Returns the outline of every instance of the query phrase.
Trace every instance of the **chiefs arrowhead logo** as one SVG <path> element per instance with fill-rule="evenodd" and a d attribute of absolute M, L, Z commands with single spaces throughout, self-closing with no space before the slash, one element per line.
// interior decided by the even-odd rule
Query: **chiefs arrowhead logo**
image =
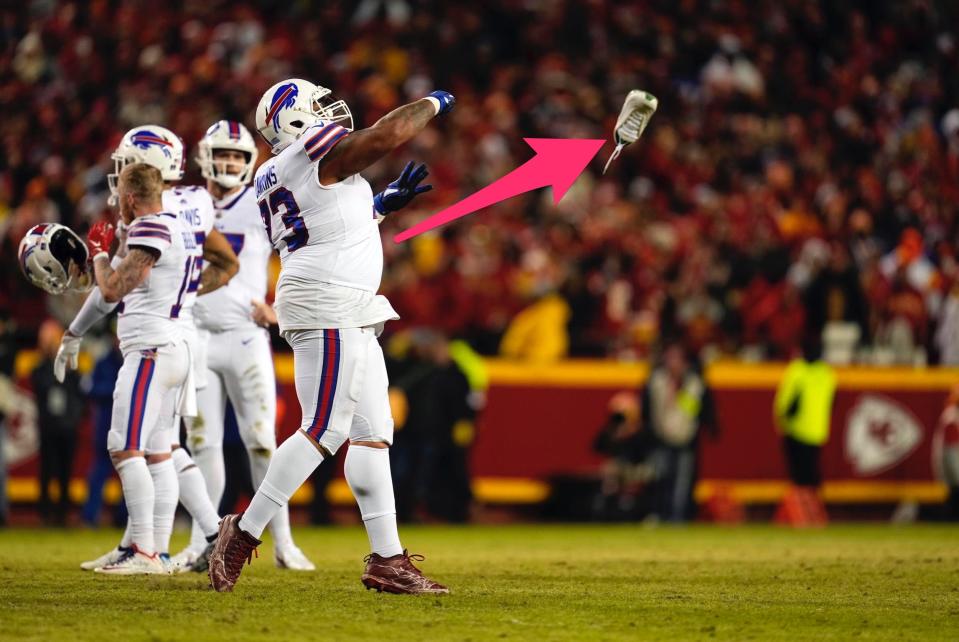
<path fill-rule="evenodd" d="M 861 397 L 848 416 L 845 443 L 846 457 L 851 462 L 856 473 L 860 475 L 874 475 L 889 469 L 906 459 L 920 444 L 923 431 L 918 421 L 910 411 L 894 400 L 879 395 L 867 394 Z"/>

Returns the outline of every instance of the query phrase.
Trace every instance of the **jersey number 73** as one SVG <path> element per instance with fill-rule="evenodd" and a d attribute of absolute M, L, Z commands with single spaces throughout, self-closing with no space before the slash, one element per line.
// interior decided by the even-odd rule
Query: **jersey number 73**
<path fill-rule="evenodd" d="M 272 226 L 272 218 L 278 213 L 286 229 L 290 230 L 290 233 L 283 237 L 288 252 L 292 252 L 307 244 L 310 236 L 304 221 L 300 214 L 300 210 L 292 193 L 284 187 L 279 187 L 270 193 L 269 196 L 258 202 L 261 216 L 271 242 L 273 241 Z"/>

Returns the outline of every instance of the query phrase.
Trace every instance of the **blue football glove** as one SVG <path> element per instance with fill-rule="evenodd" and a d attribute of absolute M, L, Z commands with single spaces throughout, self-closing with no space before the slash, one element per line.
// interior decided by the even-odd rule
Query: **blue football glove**
<path fill-rule="evenodd" d="M 439 103 L 440 108 L 437 115 L 440 115 L 449 112 L 453 107 L 455 103 L 455 98 L 451 93 L 440 90 L 430 92 L 429 97 L 436 99 Z"/>
<path fill-rule="evenodd" d="M 399 178 L 389 184 L 386 189 L 374 196 L 374 209 L 380 216 L 384 216 L 408 205 L 414 197 L 432 189 L 432 185 L 418 185 L 429 173 L 424 163 L 414 168 L 414 164 L 411 160 L 404 169 Z"/>

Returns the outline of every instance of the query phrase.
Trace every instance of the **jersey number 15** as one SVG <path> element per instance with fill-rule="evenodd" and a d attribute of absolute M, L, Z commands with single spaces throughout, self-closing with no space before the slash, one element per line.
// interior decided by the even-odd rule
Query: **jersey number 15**
<path fill-rule="evenodd" d="M 292 252 L 307 244 L 309 234 L 304 221 L 300 214 L 300 210 L 292 193 L 284 187 L 279 187 L 258 203 L 262 219 L 268 235 L 272 243 L 272 216 L 279 214 L 284 225 L 291 233 L 286 235 L 283 239 L 286 244 L 287 251 Z"/>

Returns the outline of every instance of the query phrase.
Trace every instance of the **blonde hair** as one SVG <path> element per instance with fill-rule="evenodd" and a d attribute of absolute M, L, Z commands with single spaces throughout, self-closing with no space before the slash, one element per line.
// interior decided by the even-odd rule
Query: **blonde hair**
<path fill-rule="evenodd" d="M 128 193 L 133 195 L 137 203 L 144 204 L 159 202 L 164 188 L 164 183 L 160 170 L 144 163 L 134 163 L 124 167 L 120 173 L 118 183 L 118 191 L 122 194 Z"/>

